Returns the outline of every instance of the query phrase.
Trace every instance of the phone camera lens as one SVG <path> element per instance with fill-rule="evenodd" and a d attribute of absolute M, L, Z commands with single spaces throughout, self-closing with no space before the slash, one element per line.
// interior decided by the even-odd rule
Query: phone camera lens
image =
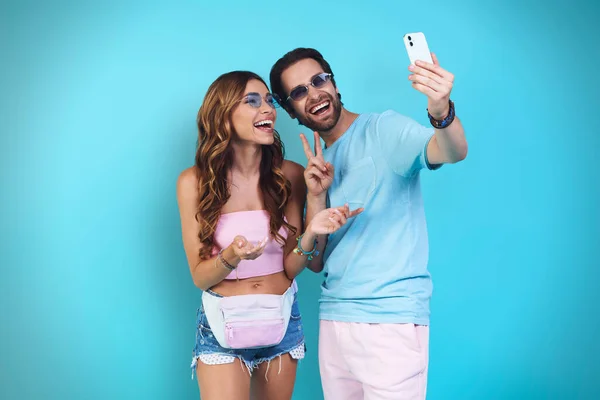
<path fill-rule="evenodd" d="M 414 43 L 410 42 L 410 46 L 413 46 L 413 44 Z"/>
<path fill-rule="evenodd" d="M 412 40 L 410 36 L 408 36 L 409 41 Z"/>

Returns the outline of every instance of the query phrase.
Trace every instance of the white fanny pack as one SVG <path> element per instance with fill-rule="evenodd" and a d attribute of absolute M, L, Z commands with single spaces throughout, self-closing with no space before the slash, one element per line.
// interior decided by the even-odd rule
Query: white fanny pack
<path fill-rule="evenodd" d="M 232 349 L 249 349 L 275 346 L 281 342 L 286 333 L 297 288 L 295 279 L 288 290 L 282 295 L 267 294 L 243 295 L 224 297 L 219 297 L 207 292 L 202 293 L 202 301 L 205 315 L 215 338 L 222 347 Z"/>

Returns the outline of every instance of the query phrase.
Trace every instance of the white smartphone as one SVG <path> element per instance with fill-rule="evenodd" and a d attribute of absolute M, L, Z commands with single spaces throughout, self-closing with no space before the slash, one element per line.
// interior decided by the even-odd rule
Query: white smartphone
<path fill-rule="evenodd" d="M 419 60 L 434 64 L 431 55 L 425 36 L 422 32 L 416 32 L 414 33 L 409 33 L 405 34 L 403 38 L 404 42 L 411 64 L 415 66 L 415 61 Z"/>

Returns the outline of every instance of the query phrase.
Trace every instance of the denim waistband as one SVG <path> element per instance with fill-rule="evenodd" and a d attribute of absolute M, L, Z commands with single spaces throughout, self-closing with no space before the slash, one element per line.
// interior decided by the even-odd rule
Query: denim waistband
<path fill-rule="evenodd" d="M 209 289 L 208 288 L 205 292 L 216 297 L 223 298 L 221 297 L 225 297 L 224 296 L 217 293 Z"/>

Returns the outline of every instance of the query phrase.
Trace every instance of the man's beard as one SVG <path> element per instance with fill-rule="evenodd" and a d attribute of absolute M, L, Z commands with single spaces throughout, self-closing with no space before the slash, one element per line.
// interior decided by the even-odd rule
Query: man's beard
<path fill-rule="evenodd" d="M 316 101 L 311 103 L 311 105 L 305 109 L 305 114 L 303 117 L 297 116 L 300 123 L 313 131 L 323 132 L 327 132 L 333 129 L 338 122 L 341 115 L 342 105 L 338 97 L 333 98 L 328 94 L 326 94 Z M 329 107 L 333 108 L 331 113 L 326 120 L 314 120 L 319 118 L 319 115 L 314 115 L 309 112 L 310 109 L 326 100 L 330 102 Z"/>

